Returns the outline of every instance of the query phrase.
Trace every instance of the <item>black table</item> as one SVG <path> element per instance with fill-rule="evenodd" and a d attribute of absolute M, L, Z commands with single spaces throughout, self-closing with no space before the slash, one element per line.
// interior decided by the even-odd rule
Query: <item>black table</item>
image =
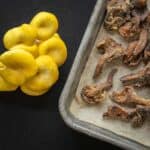
<path fill-rule="evenodd" d="M 59 33 L 66 42 L 68 47 L 68 59 L 64 66 L 60 70 L 60 78 L 58 83 L 46 94 L 42 96 L 38 97 L 30 97 L 25 95 L 18 90 L 18 91 L 10 93 L 0 93 L 0 150 L 43 150 L 51 149 L 54 150 L 65 150 L 72 149 L 70 150 L 91 149 L 108 149 L 115 150 L 120 149 L 107 143 L 102 142 L 84 135 L 72 130 L 65 125 L 58 111 L 58 99 L 67 77 L 79 45 L 88 22 L 90 16 L 96 1 L 97 0 L 87 0 L 85 1 L 77 0 L 14 0 L 1 0 L 0 9 L 0 38 L 2 42 L 2 36 L 7 29 L 25 22 L 29 22 L 29 21 L 33 15 L 42 10 L 51 11 L 55 13 L 59 19 L 60 23 Z M 0 41 L 0 48 L 2 52 L 4 49 Z"/>

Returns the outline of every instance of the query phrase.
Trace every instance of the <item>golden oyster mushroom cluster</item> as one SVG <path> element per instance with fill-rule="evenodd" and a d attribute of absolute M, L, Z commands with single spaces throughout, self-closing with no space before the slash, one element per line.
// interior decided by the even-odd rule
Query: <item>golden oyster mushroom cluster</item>
<path fill-rule="evenodd" d="M 64 42 L 61 38 L 57 32 L 58 28 L 58 21 L 55 15 L 51 13 L 47 12 L 40 12 L 36 15 L 35 15 L 29 24 L 23 24 L 19 26 L 13 28 L 7 31 L 3 38 L 4 47 L 8 50 L 0 55 L 0 91 L 14 91 L 20 86 L 21 91 L 28 95 L 37 96 L 41 95 L 45 93 L 55 84 L 59 77 L 59 72 L 58 67 L 64 64 L 67 57 L 67 48 Z"/>

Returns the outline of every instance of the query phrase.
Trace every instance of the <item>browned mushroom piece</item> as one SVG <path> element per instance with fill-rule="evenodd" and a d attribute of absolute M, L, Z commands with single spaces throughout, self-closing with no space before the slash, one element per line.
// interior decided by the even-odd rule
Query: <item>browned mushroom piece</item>
<path fill-rule="evenodd" d="M 140 16 L 138 12 L 137 14 L 137 10 L 136 12 L 134 8 L 131 12 L 130 10 L 130 17 L 126 23 L 121 26 L 120 25 L 119 31 L 120 35 L 127 40 L 132 40 L 137 39 L 140 31 L 139 24 L 140 26 Z"/>
<path fill-rule="evenodd" d="M 150 13 L 149 11 L 147 17 L 143 20 L 142 25 L 143 28 L 149 31 L 147 32 L 150 32 Z"/>
<path fill-rule="evenodd" d="M 130 7 L 128 0 L 110 0 L 109 2 L 108 0 L 107 7 L 107 12 L 106 17 L 104 23 L 104 27 L 108 30 L 118 30 L 119 27 L 126 22 L 126 18 L 127 18 Z"/>
<path fill-rule="evenodd" d="M 120 78 L 121 81 L 125 86 L 130 85 L 137 87 L 150 86 L 150 63 L 148 63 L 147 66 L 146 66 L 142 69 L 135 73 L 132 73 L 124 76 Z"/>
<path fill-rule="evenodd" d="M 140 31 L 141 31 L 141 27 L 144 27 L 144 29 L 148 30 L 146 29 L 149 29 L 145 26 L 148 26 L 149 23 L 147 19 L 150 14 L 147 8 L 143 9 L 134 9 L 130 10 L 130 16 L 131 16 L 129 20 L 128 18 L 128 21 L 119 28 L 119 32 L 122 37 L 128 41 L 131 41 L 139 39 Z"/>
<path fill-rule="evenodd" d="M 146 8 L 147 9 L 138 10 L 134 9 L 136 10 L 132 11 L 132 15 L 135 16 L 139 15 L 140 17 L 140 22 L 142 23 L 147 19 L 150 14 L 149 10 Z"/>
<path fill-rule="evenodd" d="M 118 10 L 111 10 L 113 11 L 109 13 L 109 15 L 108 13 L 104 22 L 104 27 L 108 30 L 118 30 L 121 25 L 125 23 L 125 21 L 122 17 L 116 16 L 115 18 L 114 14 L 116 13 L 117 15 L 117 11 L 120 11 Z"/>
<path fill-rule="evenodd" d="M 148 39 L 148 34 L 147 30 L 143 29 L 142 28 L 138 42 L 133 52 L 133 56 L 134 55 L 133 57 L 139 55 L 140 53 L 141 55 L 141 53 L 144 49 L 147 43 Z"/>
<path fill-rule="evenodd" d="M 138 105 L 136 108 L 137 112 L 138 112 L 144 116 L 145 116 L 150 119 L 150 107 L 148 106 L 144 106 Z"/>
<path fill-rule="evenodd" d="M 149 41 L 145 49 L 144 50 L 144 60 L 145 64 L 149 63 L 150 61 L 150 43 Z"/>
<path fill-rule="evenodd" d="M 138 8 L 142 8 L 146 7 L 147 3 L 147 0 L 131 0 L 131 4 L 132 3 L 134 7 Z"/>
<path fill-rule="evenodd" d="M 133 62 L 133 58 L 131 63 L 130 61 L 129 61 L 131 57 L 132 59 L 132 55 L 135 48 L 138 42 L 139 41 L 134 41 L 130 43 L 129 43 L 127 48 L 125 52 L 124 51 L 123 61 L 124 63 L 130 66 L 136 65 L 140 63 L 140 59 L 138 56 L 136 60 L 134 60 L 134 65 Z"/>
<path fill-rule="evenodd" d="M 144 9 L 132 9 L 131 14 L 131 16 L 139 18 L 139 20 L 140 22 L 138 23 L 143 23 L 144 20 L 145 22 L 147 18 L 150 14 L 149 10 L 146 8 Z M 141 24 L 139 24 L 139 25 L 140 25 Z"/>
<path fill-rule="evenodd" d="M 131 123 L 132 127 L 136 128 L 137 127 L 141 127 L 145 121 L 145 116 L 144 116 L 141 114 L 135 111 L 133 118 L 131 119 Z"/>
<path fill-rule="evenodd" d="M 138 37 L 140 30 L 140 22 L 144 21 L 148 14 L 147 4 L 147 0 L 109 0 L 107 4 L 107 12 L 104 23 L 104 27 L 108 30 L 118 30 L 118 28 L 120 33 L 125 39 L 130 40 L 130 39 L 132 40 L 138 38 Z M 132 13 L 132 12 L 136 12 L 137 13 Z"/>
<path fill-rule="evenodd" d="M 89 104 L 95 104 L 100 103 L 104 100 L 105 96 L 105 92 L 109 90 L 113 85 L 113 79 L 114 75 L 117 71 L 117 69 L 112 69 L 112 70 L 109 74 L 106 82 L 98 84 L 99 85 L 86 85 L 86 86 L 82 88 L 81 93 L 81 97 L 83 101 Z"/>
<path fill-rule="evenodd" d="M 113 101 L 119 104 L 123 105 L 132 106 L 141 105 L 146 106 L 150 106 L 150 99 L 146 99 L 137 95 L 138 94 L 134 91 L 133 87 L 126 86 L 125 88 L 124 86 L 124 89 L 120 91 L 114 91 L 111 96 L 110 96 Z"/>
<path fill-rule="evenodd" d="M 121 44 L 117 43 L 116 41 L 111 38 L 107 38 L 99 42 L 97 46 L 99 48 L 97 49 L 102 49 L 104 52 L 104 54 L 99 57 L 98 62 L 96 66 L 95 71 L 93 77 L 93 78 L 97 78 L 100 74 L 101 73 L 103 68 L 105 64 L 105 63 L 110 62 L 113 60 L 118 58 L 124 55 L 124 49 Z"/>
<path fill-rule="evenodd" d="M 134 41 L 130 43 L 129 44 L 123 58 L 123 62 L 129 66 L 136 66 L 141 62 L 142 58 L 142 56 L 144 49 L 146 46 L 148 39 L 148 34 L 147 30 L 143 29 L 142 28 L 139 39 L 138 41 Z"/>
<path fill-rule="evenodd" d="M 115 106 L 109 106 L 107 110 L 108 111 L 104 113 L 103 116 L 104 119 L 113 119 L 125 121 L 129 121 L 129 112 L 122 108 L 122 107 L 114 105 Z"/>
<path fill-rule="evenodd" d="M 103 116 L 104 119 L 110 119 L 119 120 L 131 123 L 132 127 L 136 128 L 137 127 L 141 127 L 145 121 L 147 116 L 147 110 L 144 108 L 138 108 L 130 110 L 128 110 L 119 106 L 113 105 L 115 106 L 109 106 L 107 112 L 104 113 Z"/>
<path fill-rule="evenodd" d="M 145 106 L 137 105 L 135 110 L 133 110 L 130 114 L 130 118 L 132 118 L 131 121 L 132 126 L 135 127 L 141 127 L 145 121 L 145 120 L 150 118 L 150 107 L 149 106 Z"/>
<path fill-rule="evenodd" d="M 119 8 L 123 10 L 123 11 L 130 10 L 128 9 L 132 6 L 129 6 L 133 4 L 130 3 L 130 0 L 108 0 L 107 3 L 107 9 L 106 7 L 107 11 L 108 12 L 112 11 L 111 10 L 115 8 Z"/>
<path fill-rule="evenodd" d="M 139 37 L 141 29 L 141 24 L 142 22 L 142 27 L 144 23 L 143 23 L 149 15 L 149 13 L 148 9 L 141 10 L 137 9 L 133 9 L 131 12 L 131 16 L 133 16 L 128 20 L 130 21 L 128 21 L 119 28 L 119 32 L 122 37 L 129 41 L 137 40 Z M 147 29 L 146 27 L 144 28 Z M 145 25 L 146 26 L 146 22 Z"/>
<path fill-rule="evenodd" d="M 119 28 L 119 32 L 121 36 L 125 39 L 129 41 L 138 39 L 140 31 L 140 26 L 139 28 L 140 22 L 140 17 L 138 16 L 134 17 L 133 17 L 127 22 Z"/>

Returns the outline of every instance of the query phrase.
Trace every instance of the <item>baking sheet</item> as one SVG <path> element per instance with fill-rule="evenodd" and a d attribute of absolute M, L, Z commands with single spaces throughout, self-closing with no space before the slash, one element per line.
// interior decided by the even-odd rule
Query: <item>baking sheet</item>
<path fill-rule="evenodd" d="M 82 102 L 80 98 L 80 92 L 83 86 L 88 85 L 86 84 L 98 83 L 102 82 L 106 80 L 108 74 L 112 68 L 117 67 L 119 71 L 115 74 L 114 81 L 114 85 L 112 89 L 108 92 L 111 93 L 113 89 L 114 90 L 119 90 L 123 87 L 119 79 L 120 77 L 124 75 L 133 72 L 135 72 L 144 66 L 142 64 L 136 68 L 129 68 L 122 64 L 121 60 L 116 60 L 106 65 L 105 66 L 102 73 L 99 78 L 95 81 L 92 78 L 97 61 L 100 55 L 98 51 L 95 46 L 97 42 L 101 39 L 105 38 L 106 36 L 110 36 L 117 41 L 121 43 L 126 47 L 126 43 L 122 40 L 120 36 L 116 34 L 108 34 L 102 26 L 98 34 L 97 38 L 93 47 L 91 50 L 91 53 L 87 61 L 87 63 L 81 76 L 81 78 L 79 84 L 77 88 L 76 95 L 78 97 L 78 101 L 74 98 L 70 106 L 70 111 L 74 116 L 76 118 L 82 121 L 90 123 L 97 126 L 108 130 L 116 134 L 127 138 L 146 146 L 150 146 L 150 133 L 149 135 L 150 127 L 150 122 L 148 121 L 140 128 L 132 128 L 130 124 L 131 123 L 127 123 L 117 120 L 103 120 L 102 115 L 106 111 L 108 106 L 112 105 L 113 103 L 109 98 L 108 93 L 106 100 L 102 103 L 98 105 L 92 106 L 90 106 Z M 148 88 L 143 88 L 137 91 L 139 95 L 143 96 L 146 98 L 150 97 L 150 93 Z"/>

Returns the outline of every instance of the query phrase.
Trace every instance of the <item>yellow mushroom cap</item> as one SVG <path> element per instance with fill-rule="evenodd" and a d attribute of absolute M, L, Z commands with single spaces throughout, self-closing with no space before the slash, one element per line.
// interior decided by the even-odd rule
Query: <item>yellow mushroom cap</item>
<path fill-rule="evenodd" d="M 0 75 L 8 82 L 15 85 L 19 85 L 23 84 L 26 79 L 36 74 L 37 70 L 37 66 L 36 62 L 34 58 L 29 52 L 22 50 L 15 49 L 13 50 L 4 52 L 0 57 Z"/>
<path fill-rule="evenodd" d="M 34 16 L 30 23 L 31 25 L 37 29 L 38 33 L 38 39 L 41 40 L 46 40 L 52 36 L 53 36 L 53 34 L 57 32 L 58 28 L 58 21 L 55 15 L 51 13 L 47 12 L 39 12 L 38 14 Z"/>
<path fill-rule="evenodd" d="M 11 29 L 6 32 L 3 38 L 3 42 L 6 49 L 9 49 L 19 44 L 33 45 L 35 41 L 35 40 L 37 37 L 37 33 L 36 28 L 35 28 L 28 24 L 24 24 L 22 25 Z"/>
<path fill-rule="evenodd" d="M 43 92 L 48 90 L 53 84 L 54 86 L 54 83 L 58 80 L 59 74 L 58 68 L 57 66 L 51 57 L 46 55 L 42 55 L 44 56 L 39 56 L 36 60 L 36 62 L 38 66 L 38 71 L 34 76 L 29 79 L 21 86 L 21 90 L 25 93 L 29 95 L 32 95 L 32 93 L 43 93 Z M 31 90 L 31 94 L 30 92 Z"/>
<path fill-rule="evenodd" d="M 38 55 L 38 46 L 36 44 L 29 46 L 24 44 L 20 44 L 18 45 L 17 45 L 11 48 L 10 50 L 18 49 L 19 50 L 24 50 L 30 53 L 35 57 L 39 56 Z"/>
<path fill-rule="evenodd" d="M 3 80 L 5 79 L 0 76 L 0 91 L 15 91 L 16 90 L 18 86 L 8 83 L 6 80 Z"/>
<path fill-rule="evenodd" d="M 30 89 L 29 89 L 25 86 L 21 86 L 21 91 L 27 95 L 32 96 L 39 96 L 44 94 L 50 89 L 47 89 L 39 91 L 34 91 Z"/>
<path fill-rule="evenodd" d="M 67 48 L 65 44 L 62 39 L 58 36 L 58 34 L 56 35 L 44 42 L 39 45 L 39 55 L 47 55 L 51 56 L 58 66 L 61 66 L 66 61 L 67 55 Z"/>

